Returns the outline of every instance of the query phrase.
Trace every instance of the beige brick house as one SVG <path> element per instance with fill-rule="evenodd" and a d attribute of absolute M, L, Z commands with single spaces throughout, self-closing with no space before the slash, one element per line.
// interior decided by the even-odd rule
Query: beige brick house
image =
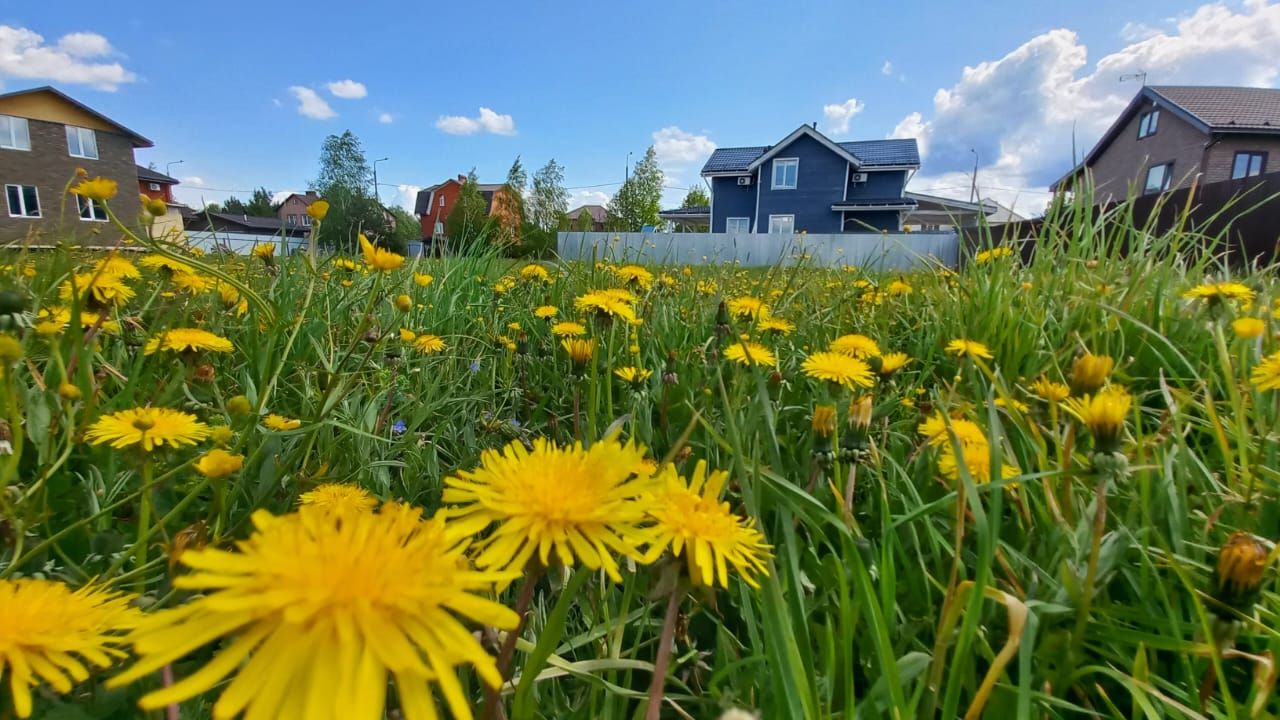
<path fill-rule="evenodd" d="M 26 239 L 38 244 L 51 244 L 57 239 L 70 239 L 89 244 L 114 244 L 121 234 L 108 224 L 105 209 L 88 200 L 64 193 L 79 167 L 93 177 L 99 176 L 117 181 L 120 192 L 110 203 L 112 209 L 126 224 L 136 225 L 141 210 L 134 150 L 153 146 L 149 140 L 53 88 L 48 86 L 0 94 L 0 185 L 4 186 L 0 203 L 0 243 Z"/>
<path fill-rule="evenodd" d="M 1243 180 L 1280 169 L 1280 150 L 1280 89 L 1240 87 L 1185 86 L 1144 86 L 1080 164 L 1053 185 L 1053 189 L 1066 189 L 1086 174 L 1092 177 L 1098 201 L 1117 200 L 1129 194 L 1155 194 L 1192 185 Z"/>

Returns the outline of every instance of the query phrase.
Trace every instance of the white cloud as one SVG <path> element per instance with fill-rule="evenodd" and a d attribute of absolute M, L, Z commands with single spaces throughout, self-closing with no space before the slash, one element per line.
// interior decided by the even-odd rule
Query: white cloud
<path fill-rule="evenodd" d="M 1055 29 L 1034 37 L 1001 58 L 964 68 L 956 85 L 936 91 L 931 111 L 907 115 L 895 129 L 894 136 L 917 136 L 926 155 L 921 174 L 911 186 L 924 187 L 941 178 L 966 190 L 976 150 L 980 164 L 978 185 L 984 189 L 1033 198 L 1041 210 L 1043 194 L 1049 184 L 1072 166 L 1095 142 L 1139 89 L 1136 83 L 1118 83 L 1120 75 L 1146 71 L 1148 84 L 1206 84 L 1272 86 L 1280 75 L 1280 6 L 1263 0 L 1247 0 L 1237 9 L 1210 3 L 1172 21 L 1168 31 L 1157 31 L 1089 64 L 1087 49 L 1072 30 Z M 1030 208 L 1025 199 L 1018 209 Z M 967 180 L 958 183 L 957 172 Z"/>
<path fill-rule="evenodd" d="M 685 131 L 675 126 L 669 126 L 656 131 L 652 135 L 656 155 L 660 166 L 667 172 L 669 168 L 679 168 L 703 161 L 717 148 L 716 144 L 705 135 L 696 135 Z"/>
<path fill-rule="evenodd" d="M 885 60 L 880 70 L 883 75 L 889 76 L 893 75 L 894 71 L 894 67 L 893 63 L 889 60 Z"/>
<path fill-rule="evenodd" d="M 836 134 L 842 134 L 848 131 L 851 119 L 865 108 L 865 104 L 854 98 L 849 98 L 844 103 L 824 105 L 823 112 L 828 125 L 824 129 Z"/>
<path fill-rule="evenodd" d="M 323 120 L 332 118 L 338 115 L 321 96 L 310 88 L 299 86 L 290 86 L 289 91 L 299 102 L 298 110 L 299 114 L 310 118 Z"/>
<path fill-rule="evenodd" d="M 395 116 L 391 113 L 387 112 L 383 112 L 378 115 L 378 122 L 382 124 L 392 124 L 395 120 Z"/>
<path fill-rule="evenodd" d="M 568 195 L 568 207 L 571 210 L 584 205 L 594 204 L 596 205 L 607 206 L 611 198 L 610 194 L 600 190 L 591 189 L 571 191 Z"/>
<path fill-rule="evenodd" d="M 304 194 L 304 191 L 296 190 L 283 190 L 279 191 L 273 192 L 270 200 L 272 204 L 280 204 L 292 194 Z"/>
<path fill-rule="evenodd" d="M 272 101 L 273 105 L 277 107 L 283 107 L 283 102 L 278 98 L 273 98 Z"/>
<path fill-rule="evenodd" d="M 365 84 L 349 79 L 328 82 L 326 87 L 333 96 L 343 99 L 359 99 L 367 96 L 367 90 Z"/>
<path fill-rule="evenodd" d="M 109 42 L 103 37 L 94 33 L 79 32 L 65 35 L 54 45 L 48 45 L 41 35 L 25 28 L 0 24 L 0 85 L 6 77 L 50 81 L 67 84 L 84 84 L 100 90 L 115 91 L 119 85 L 136 81 L 136 75 L 117 62 L 93 61 L 112 52 Z"/>
<path fill-rule="evenodd" d="M 415 205 L 418 194 L 422 187 L 414 185 L 402 184 L 397 186 L 397 192 L 395 197 L 391 201 L 398 204 L 407 211 L 411 212 L 415 209 Z"/>
<path fill-rule="evenodd" d="M 204 179 L 198 176 L 188 176 L 181 179 L 181 183 L 191 185 L 204 185 Z"/>
<path fill-rule="evenodd" d="M 436 128 L 448 134 L 461 135 L 471 135 L 480 132 L 501 135 L 512 135 L 516 134 L 515 124 L 512 116 L 508 114 L 500 114 L 486 107 L 480 107 L 478 116 L 474 118 L 463 116 L 441 116 L 435 124 Z"/>
<path fill-rule="evenodd" d="M 1126 43 L 1136 43 L 1153 37 L 1162 33 L 1158 28 L 1139 22 L 1126 22 L 1120 31 L 1120 36 Z"/>

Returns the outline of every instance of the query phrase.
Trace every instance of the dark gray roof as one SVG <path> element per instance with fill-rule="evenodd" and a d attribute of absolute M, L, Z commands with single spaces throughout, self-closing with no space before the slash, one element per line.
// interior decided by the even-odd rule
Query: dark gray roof
<path fill-rule="evenodd" d="M 916 198 L 904 197 L 884 197 L 882 198 L 857 198 L 839 201 L 832 203 L 833 208 L 856 209 L 873 209 L 877 207 L 892 206 L 914 206 L 918 204 Z"/>
<path fill-rule="evenodd" d="M 1280 132 L 1280 89 L 1266 88 L 1208 86 L 1152 86 L 1147 88 L 1187 112 L 1214 131 L 1251 130 L 1266 132 Z"/>
<path fill-rule="evenodd" d="M 137 165 L 137 174 L 140 181 L 174 185 L 179 184 L 179 181 L 171 177 L 141 165 Z"/>
<path fill-rule="evenodd" d="M 277 217 L 270 217 L 248 216 L 242 214 L 196 211 L 189 222 L 193 221 L 198 225 L 204 225 L 209 220 L 217 220 L 227 224 L 235 225 L 249 230 L 266 231 L 273 234 L 284 230 L 290 234 L 308 230 L 305 226 L 287 226 L 284 221 Z"/>
<path fill-rule="evenodd" d="M 859 159 L 863 168 L 873 169 L 877 167 L 894 166 L 920 166 L 919 146 L 914 138 L 901 139 L 869 140 L 837 143 L 839 146 Z M 718 148 L 713 153 L 701 170 L 702 174 L 744 171 L 758 158 L 769 150 L 770 146 Z"/>
<path fill-rule="evenodd" d="M 594 222 L 604 222 L 607 217 L 607 209 L 603 206 L 596 204 L 587 204 L 571 210 L 565 215 L 571 220 L 576 220 L 583 211 L 587 212 L 592 218 Z"/>

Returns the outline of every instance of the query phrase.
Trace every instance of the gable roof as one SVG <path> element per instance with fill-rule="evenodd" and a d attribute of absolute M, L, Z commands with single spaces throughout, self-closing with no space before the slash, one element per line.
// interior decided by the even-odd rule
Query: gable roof
<path fill-rule="evenodd" d="M 768 160 L 776 155 L 793 142 L 803 136 L 808 136 L 822 144 L 832 151 L 857 167 L 861 165 L 860 159 L 809 125 L 802 125 L 782 140 L 753 160 L 748 166 L 747 170 L 754 170 Z"/>
<path fill-rule="evenodd" d="M 43 93 L 50 94 L 107 124 L 129 139 L 134 148 L 149 148 L 154 146 L 153 142 L 146 138 L 51 86 L 42 86 L 33 88 L 0 94 L 0 100 L 28 95 Z"/>
<path fill-rule="evenodd" d="M 433 192 L 448 184 L 462 185 L 462 181 L 456 178 L 449 178 L 442 182 L 422 189 L 417 193 L 415 200 L 414 215 L 424 215 L 429 213 L 431 208 L 431 196 Z M 477 183 L 477 188 L 492 205 L 492 196 L 505 187 L 505 183 Z M 460 176 L 465 180 L 466 176 Z"/>
<path fill-rule="evenodd" d="M 136 165 L 137 173 L 139 181 L 173 185 L 179 184 L 178 180 L 144 166 Z"/>
<path fill-rule="evenodd" d="M 604 206 L 596 204 L 587 204 L 571 210 L 565 216 L 571 220 L 576 220 L 582 212 L 586 212 L 592 217 L 593 221 L 603 223 L 607 217 L 607 210 Z"/>
<path fill-rule="evenodd" d="M 1280 133 L 1280 89 L 1266 88 L 1207 86 L 1153 86 L 1145 88 L 1195 118 L 1204 126 L 1215 132 L 1247 132 Z"/>
<path fill-rule="evenodd" d="M 842 151 L 857 158 L 855 164 L 861 169 L 873 169 L 891 167 L 919 168 L 920 159 L 917 141 L 913 138 L 841 142 L 836 144 Z M 703 176 L 724 173 L 746 173 L 763 162 L 762 157 L 770 151 L 770 146 L 717 148 L 700 171 Z M 789 141 L 785 140 L 772 147 L 778 150 Z"/>

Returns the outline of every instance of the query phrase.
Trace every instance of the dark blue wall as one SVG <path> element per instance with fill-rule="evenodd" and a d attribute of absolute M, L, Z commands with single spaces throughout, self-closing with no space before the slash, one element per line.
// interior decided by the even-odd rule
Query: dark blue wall
<path fill-rule="evenodd" d="M 726 232 L 726 218 L 731 217 L 748 217 L 754 222 L 756 195 L 756 189 L 753 176 L 752 185 L 744 187 L 737 186 L 737 177 L 713 177 L 712 182 L 712 209 L 713 215 L 710 232 Z"/>
<path fill-rule="evenodd" d="M 846 211 L 845 216 L 845 232 L 873 232 L 877 230 L 886 230 L 892 232 L 897 232 L 901 230 L 900 223 L 900 216 L 898 211 L 870 211 L 850 212 Z"/>
<path fill-rule="evenodd" d="M 906 170 L 896 170 L 892 171 L 866 171 L 868 175 L 867 182 L 855 184 L 851 183 L 849 187 L 848 199 L 852 200 L 860 198 L 877 199 L 902 197 L 906 175 Z"/>
<path fill-rule="evenodd" d="M 767 232 L 770 214 L 793 214 L 795 218 L 795 230 L 813 233 L 841 233 L 839 212 L 832 211 L 831 205 L 843 199 L 849 164 L 829 148 L 807 135 L 802 135 L 787 146 L 782 148 L 761 166 L 758 232 Z M 797 189 L 793 190 L 771 190 L 774 159 L 798 157 Z"/>

